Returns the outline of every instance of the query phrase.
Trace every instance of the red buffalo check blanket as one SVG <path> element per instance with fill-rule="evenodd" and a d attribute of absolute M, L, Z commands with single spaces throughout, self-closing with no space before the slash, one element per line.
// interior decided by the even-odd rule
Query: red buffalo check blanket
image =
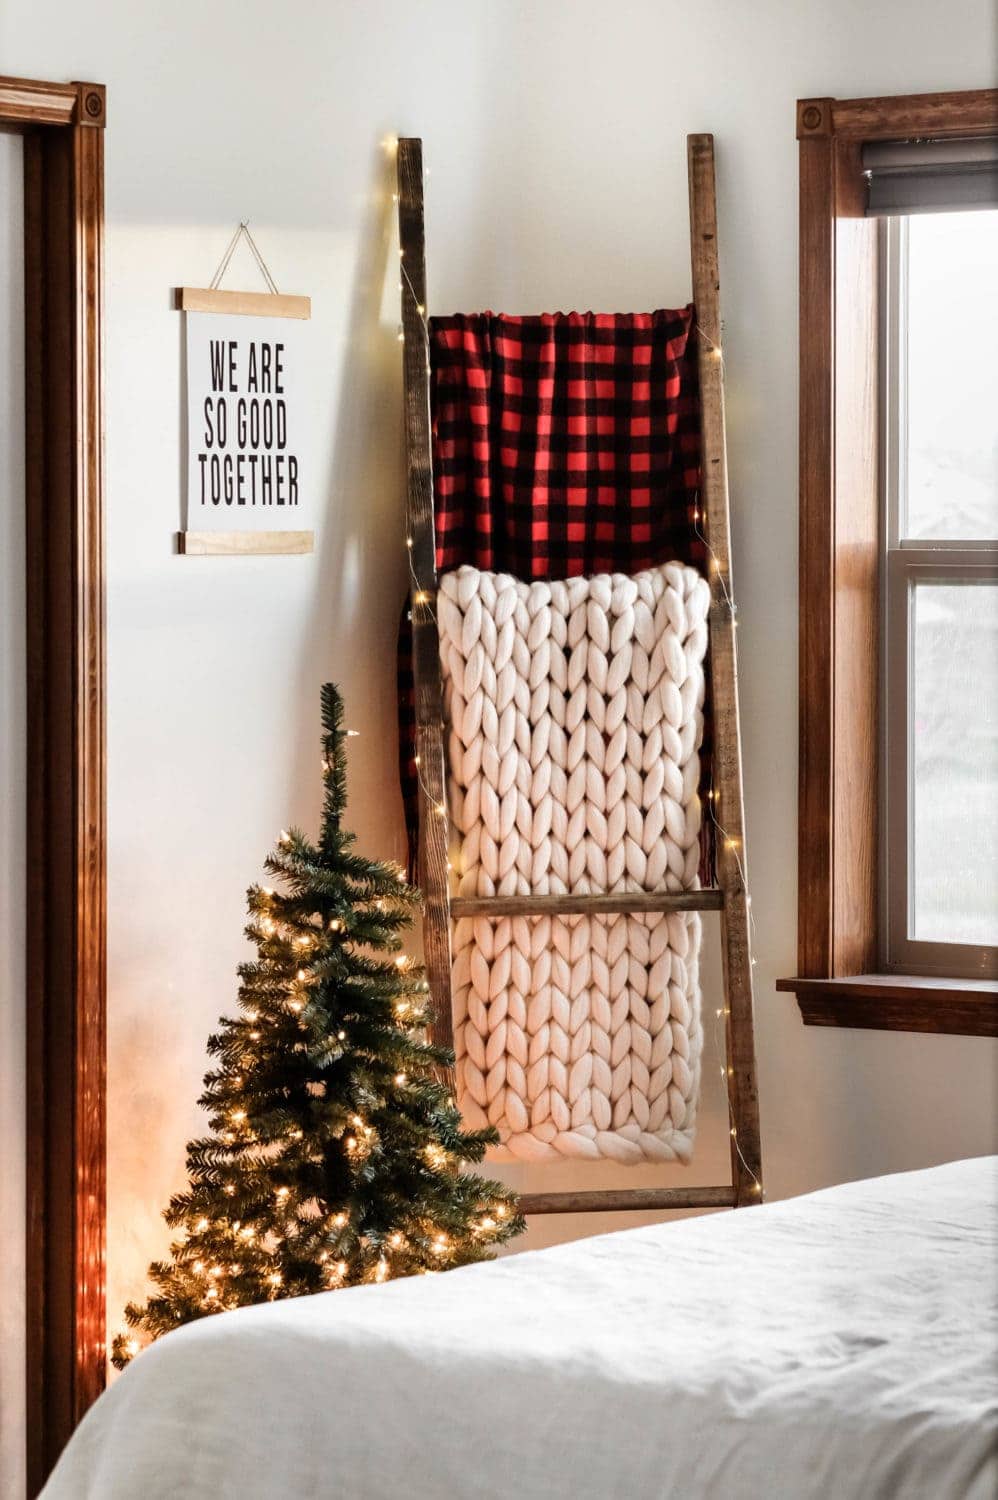
<path fill-rule="evenodd" d="M 437 574 L 465 565 L 510 573 L 523 581 L 610 572 L 632 573 L 674 559 L 705 569 L 707 553 L 695 518 L 700 476 L 699 403 L 693 306 L 677 310 L 629 314 L 568 313 L 531 316 L 460 314 L 430 320 L 430 343 L 434 496 Z M 411 855 L 414 859 L 418 825 L 410 627 L 404 613 L 399 649 L 400 767 Z M 710 880 L 712 862 L 706 818 L 701 879 Z M 702 761 L 704 783 L 709 780 L 709 718 Z"/>

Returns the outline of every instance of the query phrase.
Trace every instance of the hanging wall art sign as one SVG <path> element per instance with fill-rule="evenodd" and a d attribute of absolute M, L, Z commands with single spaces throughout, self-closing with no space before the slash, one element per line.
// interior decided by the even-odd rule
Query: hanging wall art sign
<path fill-rule="evenodd" d="M 178 535 L 179 550 L 188 555 L 312 552 L 314 536 L 309 524 L 314 504 L 314 482 L 304 370 L 310 303 L 307 297 L 279 295 L 245 225 L 240 225 L 215 280 L 219 279 L 240 236 L 245 235 L 273 290 L 265 294 L 184 287 L 177 290 L 177 305 L 186 318 L 186 528 Z"/>

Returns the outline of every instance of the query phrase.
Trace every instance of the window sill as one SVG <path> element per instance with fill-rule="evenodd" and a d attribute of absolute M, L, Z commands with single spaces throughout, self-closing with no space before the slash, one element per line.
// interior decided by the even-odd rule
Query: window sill
<path fill-rule="evenodd" d="M 777 990 L 796 994 L 804 1024 L 840 1027 L 991 1036 L 998 1036 L 998 987 L 992 981 L 903 975 L 862 974 L 838 978 L 786 978 L 775 981 Z"/>

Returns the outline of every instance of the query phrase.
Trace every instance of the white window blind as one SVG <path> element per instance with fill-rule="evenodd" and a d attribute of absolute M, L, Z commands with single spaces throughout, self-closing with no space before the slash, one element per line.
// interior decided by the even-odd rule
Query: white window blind
<path fill-rule="evenodd" d="M 993 137 L 867 143 L 862 149 L 862 168 L 868 184 L 867 214 L 874 217 L 998 208 L 998 129 Z"/>

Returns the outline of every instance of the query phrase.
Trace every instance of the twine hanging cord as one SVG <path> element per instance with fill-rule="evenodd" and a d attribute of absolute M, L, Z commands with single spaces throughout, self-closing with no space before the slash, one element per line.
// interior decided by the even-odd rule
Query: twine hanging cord
<path fill-rule="evenodd" d="M 234 232 L 209 285 L 211 290 L 217 290 L 226 272 L 239 241 L 244 238 L 273 296 L 279 294 L 277 285 L 250 231 L 248 221 L 241 221 Z"/>

